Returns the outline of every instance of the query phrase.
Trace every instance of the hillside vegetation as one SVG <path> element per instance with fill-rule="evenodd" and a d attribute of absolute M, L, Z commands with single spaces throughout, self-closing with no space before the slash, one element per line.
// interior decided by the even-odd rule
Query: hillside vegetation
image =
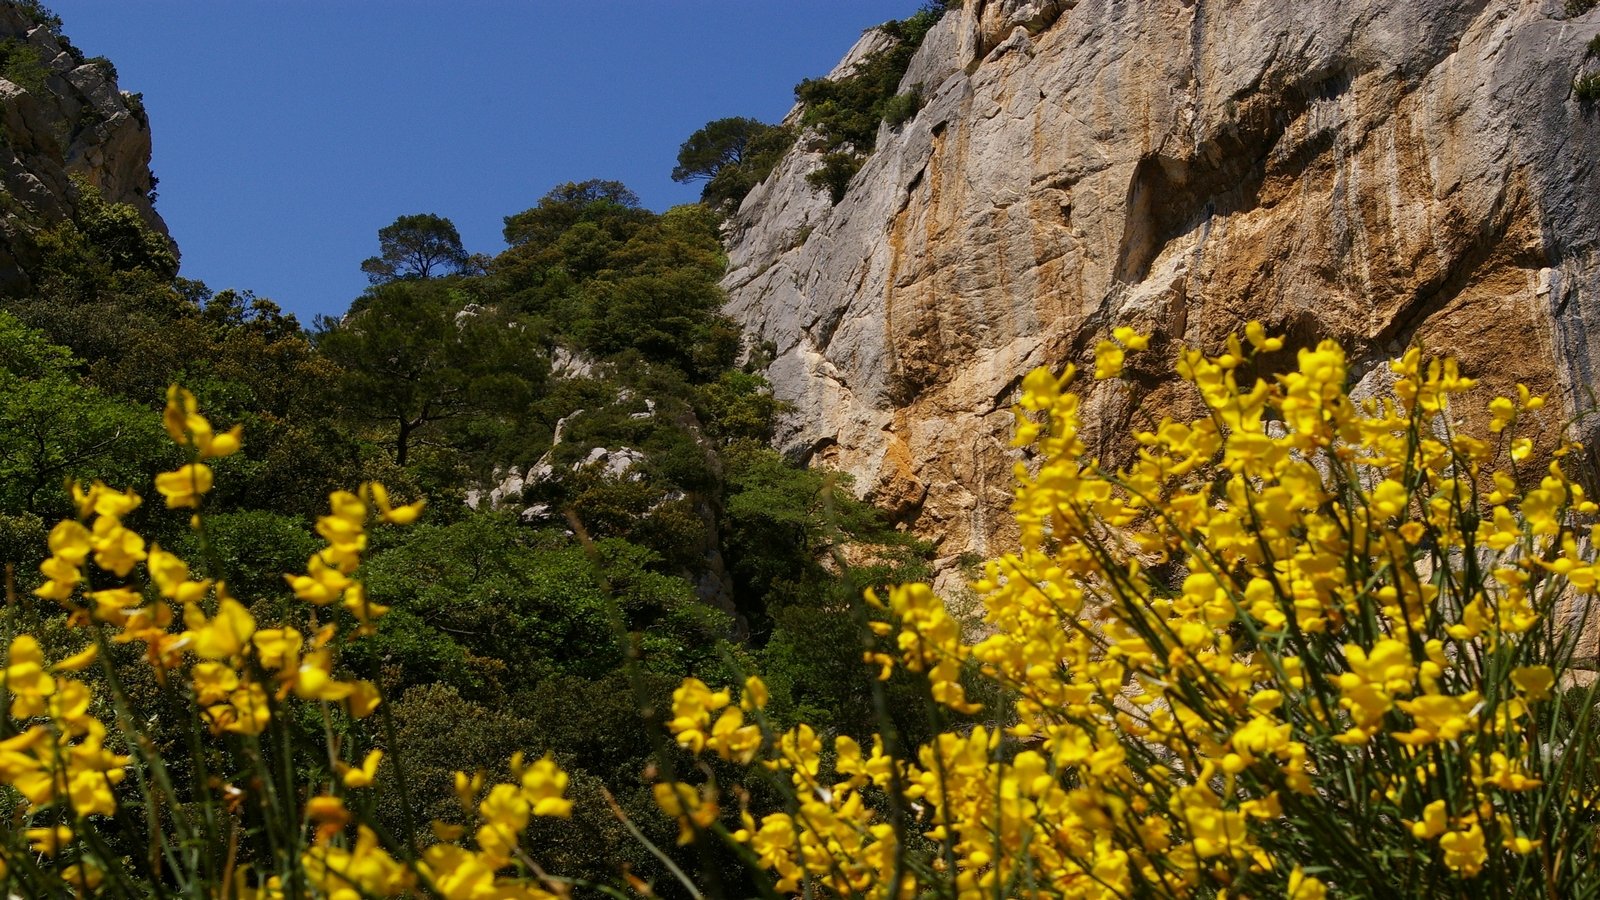
<path fill-rule="evenodd" d="M 9 897 L 880 898 L 1599 897 L 1600 779 L 1594 720 L 1600 684 L 1579 669 L 1599 574 L 1600 507 L 1570 470 L 1582 449 L 1536 427 L 1547 402 L 1520 384 L 1513 397 L 1480 397 L 1452 359 L 1409 347 L 1387 365 L 1388 389 L 1357 396 L 1352 362 L 1333 340 L 1295 342 L 1252 321 L 1211 349 L 1177 346 L 1122 325 L 1084 350 L 1094 365 L 1016 373 L 1014 547 L 971 567 L 974 608 L 960 612 L 927 585 L 933 549 L 896 530 L 839 475 L 798 465 L 770 445 L 784 409 L 761 374 L 766 358 L 723 313 L 721 222 L 798 139 L 823 156 L 813 183 L 839 201 L 880 132 L 915 115 L 920 99 L 898 88 L 922 39 L 951 3 L 884 26 L 888 42 L 841 79 L 802 82 L 795 128 L 721 118 L 688 138 L 673 177 L 706 181 L 705 202 L 653 212 L 619 181 L 564 182 L 505 219 L 501 253 L 470 253 L 450 219 L 421 211 L 377 228 L 364 291 L 339 315 L 303 324 L 266 298 L 182 278 L 175 249 L 138 211 L 78 179 L 67 218 L 26 230 L 26 268 L 0 298 L 0 558 L 4 571 L 0 736 L 0 892 Z M 1144 379 L 1161 353 L 1195 414 L 1119 429 L 1088 421 L 1084 383 Z M 0 46 L 0 75 L 36 75 Z M 28 2 L 29 21 L 56 30 L 60 21 Z M 1135 448 L 1114 465 L 1099 448 Z"/>

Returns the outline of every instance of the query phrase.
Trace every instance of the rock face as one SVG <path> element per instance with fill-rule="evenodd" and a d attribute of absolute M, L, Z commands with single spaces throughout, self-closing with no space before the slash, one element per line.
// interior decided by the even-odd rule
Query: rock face
<path fill-rule="evenodd" d="M 132 204 L 152 229 L 166 235 L 166 226 L 153 207 L 155 180 L 150 170 L 151 138 L 148 119 L 137 96 L 119 91 L 113 69 L 105 60 L 89 60 L 63 37 L 25 11 L 9 3 L 0 3 L 0 286 L 25 290 L 31 255 L 27 234 L 71 217 L 79 201 L 73 175 L 96 187 L 107 202 Z"/>
<path fill-rule="evenodd" d="M 1247 320 L 1258 318 L 1302 344 L 1331 336 L 1353 351 L 1361 374 L 1412 342 L 1453 353 L 1492 390 L 1518 382 L 1564 400 L 1567 413 L 1594 406 L 1600 312 L 1600 105 L 1577 97 L 1574 77 L 1600 68 L 1589 42 L 1600 32 L 1600 10 L 1567 19 L 1562 0 L 1230 0 L 970 0 L 939 23 L 918 52 L 901 90 L 920 83 L 927 105 L 899 130 L 882 129 L 876 150 L 837 207 L 803 180 L 816 160 L 797 150 L 746 199 L 730 230 L 729 312 L 775 357 L 767 372 L 779 397 L 794 405 L 779 440 L 788 451 L 853 474 L 858 488 L 939 545 L 942 558 L 1006 549 L 1011 491 L 1010 406 L 1021 376 L 1037 365 L 1083 364 L 1111 327 L 1128 324 L 1157 335 L 1148 357 L 1170 360 L 1173 341 L 1212 349 Z M 1088 400 L 1105 432 L 1192 410 L 1169 376 L 1155 369 L 1098 390 Z"/>

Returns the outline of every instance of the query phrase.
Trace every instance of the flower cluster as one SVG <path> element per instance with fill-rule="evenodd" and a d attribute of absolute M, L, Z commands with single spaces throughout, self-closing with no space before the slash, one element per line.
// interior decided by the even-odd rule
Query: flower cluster
<path fill-rule="evenodd" d="M 1473 385 L 1450 359 L 1425 360 L 1416 348 L 1389 364 L 1390 395 L 1352 398 L 1350 364 L 1334 342 L 1303 349 L 1281 375 L 1246 378 L 1282 358 L 1283 342 L 1254 323 L 1215 356 L 1181 350 L 1176 372 L 1199 392 L 1207 414 L 1135 432 L 1133 461 L 1116 471 L 1100 464 L 1085 445 L 1074 372 L 1033 371 L 1023 382 L 1016 441 L 1038 455 L 1016 471 L 1020 549 L 989 563 L 975 586 L 987 605 L 982 639 L 971 640 L 925 585 L 891 589 L 873 628 L 895 642 L 867 659 L 925 677 L 936 708 L 994 722 L 945 731 L 899 758 L 839 736 L 828 761 L 808 727 L 765 737 L 750 758 L 792 772 L 797 808 L 739 832 L 785 892 L 808 884 L 836 894 L 911 897 L 931 888 L 966 896 L 1335 896 L 1380 893 L 1468 896 L 1566 890 L 1587 878 L 1600 781 L 1584 762 L 1592 689 L 1561 702 L 1582 619 L 1568 629 L 1551 614 L 1559 601 L 1580 612 L 1600 581 L 1587 526 L 1598 509 L 1562 465 L 1575 446 L 1557 447 L 1545 469 L 1528 471 L 1534 443 L 1513 427 L 1544 404 L 1526 389 L 1488 404 L 1489 436 L 1470 435 L 1453 408 Z M 751 754 L 704 738 L 707 714 L 729 698 L 693 682 L 680 689 L 673 728 L 682 746 L 736 760 Z M 1146 338 L 1121 330 L 1097 349 L 1096 377 L 1113 378 Z M 1006 700 L 989 710 L 968 699 L 974 679 L 987 680 Z"/>
<path fill-rule="evenodd" d="M 564 798 L 568 778 L 549 756 L 525 766 L 520 753 L 509 762 L 516 783 L 493 784 L 485 792 L 483 775 L 456 774 L 456 791 L 465 812 L 480 822 L 475 834 L 476 850 L 459 845 L 467 828 L 436 820 L 431 826 L 436 842 L 423 849 L 420 859 L 408 862 L 398 859 L 367 824 L 359 824 L 355 842 L 334 842 L 333 837 L 342 833 L 353 818 L 344 800 L 331 794 L 315 797 L 308 804 L 308 815 L 319 824 L 316 843 L 300 857 L 310 884 L 331 898 L 394 897 L 414 894 L 419 885 L 426 885 L 439 895 L 452 900 L 485 897 L 531 900 L 550 900 L 556 896 L 531 879 L 500 875 L 517 860 L 519 836 L 534 816 L 568 817 L 572 803 Z M 346 788 L 369 787 L 382 755 L 376 751 L 361 768 L 348 768 L 343 778 Z"/>
<path fill-rule="evenodd" d="M 10 719 L 0 731 L 0 782 L 25 799 L 27 849 L 46 860 L 72 852 L 54 876 L 77 890 L 92 890 L 114 871 L 124 889 L 130 876 L 105 846 L 90 817 L 118 814 L 120 786 L 138 771 L 144 809 L 218 797 L 179 799 L 166 777 L 165 764 L 136 726 L 110 656 L 120 644 L 136 646 L 159 686 L 176 691 L 211 736 L 240 740 L 239 786 L 217 777 L 212 785 L 230 816 L 252 801 L 288 835 L 305 832 L 308 843 L 277 848 L 280 872 L 251 881 L 237 868 L 229 888 L 242 896 L 283 897 L 309 886 L 331 898 L 402 896 L 424 888 L 444 897 L 551 897 L 536 879 L 505 874 L 518 864 L 518 836 L 533 816 L 568 816 L 567 777 L 549 757 L 525 766 L 519 756 L 510 762 L 517 783 L 494 785 L 478 803 L 483 776 L 458 775 L 464 809 L 478 821 L 475 850 L 459 845 L 465 828 L 435 822 L 435 841 L 427 847 L 389 843 L 346 803 L 349 797 L 376 790 L 385 753 L 372 748 L 359 763 L 344 761 L 330 731 L 329 762 L 339 776 L 321 789 L 289 783 L 287 795 L 276 791 L 263 749 L 287 746 L 289 705 L 297 701 L 318 706 L 325 722 L 333 709 L 355 722 L 370 716 L 382 702 L 377 684 L 341 672 L 337 653 L 342 644 L 372 634 L 388 608 L 370 599 L 358 575 L 375 521 L 404 526 L 417 520 L 424 504 L 394 505 L 383 485 L 368 483 L 357 492 L 335 491 L 315 528 L 326 544 L 309 558 L 304 572 L 284 576 L 294 595 L 308 604 L 294 620 L 264 628 L 221 579 L 195 576 L 188 561 L 146 540 L 125 523 L 142 498 L 98 483 L 71 486 L 78 515 L 53 527 L 36 596 L 63 606 L 68 624 L 88 639 L 84 650 L 50 664 L 35 635 L 20 633 L 10 641 L 3 672 Z M 204 507 L 216 477 L 209 463 L 241 448 L 240 427 L 217 434 L 188 390 L 172 387 L 163 420 L 170 437 L 190 454 L 187 464 L 154 478 L 168 508 L 192 510 L 191 527 L 205 539 Z M 101 698 L 90 684 L 69 676 L 100 661 L 116 712 L 114 721 L 93 712 Z M 129 756 L 108 749 L 108 721 L 122 744 L 137 751 Z M 10 874 L 8 851 L 0 846 L 0 881 Z"/>

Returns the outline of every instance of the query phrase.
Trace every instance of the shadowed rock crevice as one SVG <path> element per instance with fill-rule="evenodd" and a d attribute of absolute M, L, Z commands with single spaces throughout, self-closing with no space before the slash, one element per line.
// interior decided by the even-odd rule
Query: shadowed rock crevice
<path fill-rule="evenodd" d="M 1291 126 L 1302 120 L 1314 102 L 1334 103 L 1351 88 L 1351 75 L 1342 69 L 1300 85 L 1270 93 L 1248 93 L 1240 97 L 1238 120 L 1225 123 L 1216 136 L 1203 141 L 1182 156 L 1158 152 L 1139 159 L 1129 186 L 1124 228 L 1113 279 L 1129 284 L 1146 278 L 1153 260 L 1176 238 L 1199 231 L 1202 241 L 1211 220 L 1250 211 L 1262 202 L 1262 188 L 1270 173 L 1275 182 L 1296 180 L 1312 162 L 1331 148 L 1337 136 L 1333 130 L 1315 130 L 1309 140 L 1296 142 L 1283 153 L 1282 140 Z"/>

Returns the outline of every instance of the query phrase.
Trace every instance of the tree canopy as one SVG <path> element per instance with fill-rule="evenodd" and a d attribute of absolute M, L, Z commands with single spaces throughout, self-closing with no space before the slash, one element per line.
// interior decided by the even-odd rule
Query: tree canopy
<path fill-rule="evenodd" d="M 730 117 L 712 121 L 692 134 L 680 147 L 672 178 L 681 183 L 705 181 L 701 201 L 715 208 L 726 210 L 736 207 L 754 186 L 766 178 L 795 140 L 793 132 L 789 127 L 770 125 L 751 118 Z"/>
<path fill-rule="evenodd" d="M 541 382 L 547 367 L 542 346 L 525 324 L 487 307 L 464 307 L 444 285 L 397 281 L 374 288 L 343 320 L 322 320 L 316 346 L 343 370 L 337 386 L 348 408 L 394 427 L 394 462 L 405 467 L 414 444 L 432 426 L 474 414 L 511 411 L 528 402 L 531 390 Z"/>
<path fill-rule="evenodd" d="M 424 279 L 446 274 L 458 274 L 469 268 L 470 261 L 456 227 L 450 219 L 432 213 L 399 216 L 392 224 L 379 229 L 380 254 L 362 261 L 361 268 L 371 283 L 377 285 L 399 280 Z"/>

